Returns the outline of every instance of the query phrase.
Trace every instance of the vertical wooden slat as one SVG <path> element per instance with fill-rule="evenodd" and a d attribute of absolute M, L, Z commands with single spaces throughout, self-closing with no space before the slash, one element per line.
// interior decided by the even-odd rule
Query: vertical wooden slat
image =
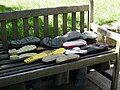
<path fill-rule="evenodd" d="M 53 16 L 54 22 L 53 21 L 54 25 L 54 36 L 58 36 L 58 14 L 57 14 Z"/>
<path fill-rule="evenodd" d="M 29 34 L 29 29 L 28 18 L 23 18 L 23 24 L 24 32 L 24 36 L 28 36 Z"/>
<path fill-rule="evenodd" d="M 63 34 L 66 34 L 67 32 L 67 13 L 64 13 L 63 16 Z"/>
<path fill-rule="evenodd" d="M 72 13 L 72 31 L 75 31 L 76 29 L 76 13 Z"/>
<path fill-rule="evenodd" d="M 80 14 L 80 31 L 81 33 L 84 32 L 84 11 L 81 11 Z"/>
<path fill-rule="evenodd" d="M 8 50 L 7 35 L 6 25 L 6 21 L 1 21 L 1 25 L 2 37 L 3 48 L 4 50 Z"/>
<path fill-rule="evenodd" d="M 13 39 L 17 39 L 18 37 L 18 30 L 17 19 L 13 19 L 12 21 L 13 33 Z"/>
<path fill-rule="evenodd" d="M 90 14 L 88 10 L 88 15 L 87 24 L 87 31 L 91 30 L 90 29 L 90 17 L 89 13 Z"/>
<path fill-rule="evenodd" d="M 40 37 L 39 34 L 39 25 L 38 27 L 39 24 L 38 19 L 38 15 L 37 17 L 33 17 L 34 29 L 34 36 L 39 37 Z"/>
<path fill-rule="evenodd" d="M 47 37 L 49 36 L 48 27 L 49 22 L 48 19 L 48 15 L 46 16 L 44 16 L 44 36 Z"/>
<path fill-rule="evenodd" d="M 94 20 L 94 17 L 93 19 L 94 15 L 93 16 L 94 12 L 94 0 L 90 0 L 89 10 L 90 12 L 90 22 L 91 24 Z"/>

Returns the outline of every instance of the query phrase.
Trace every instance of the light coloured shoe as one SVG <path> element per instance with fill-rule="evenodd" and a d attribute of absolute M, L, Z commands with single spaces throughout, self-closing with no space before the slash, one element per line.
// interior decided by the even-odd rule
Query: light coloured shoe
<path fill-rule="evenodd" d="M 25 54 L 17 55 L 10 55 L 10 60 L 15 60 L 20 59 L 27 58 L 31 56 L 38 54 L 36 53 L 23 53 Z"/>
<path fill-rule="evenodd" d="M 79 47 L 87 45 L 87 42 L 85 40 L 81 39 L 76 39 L 78 40 L 70 41 L 63 43 L 63 47 L 68 48 Z"/>
<path fill-rule="evenodd" d="M 11 49 L 8 51 L 9 55 L 17 55 L 18 53 L 16 49 Z"/>
<path fill-rule="evenodd" d="M 76 54 L 70 54 L 68 55 L 64 55 L 66 56 L 56 58 L 56 62 L 57 64 L 62 63 L 73 61 L 80 59 L 80 56 Z"/>
<path fill-rule="evenodd" d="M 36 46 L 34 45 L 26 45 L 21 48 L 17 50 L 18 55 L 19 54 L 27 52 L 32 51 L 36 49 Z"/>
<path fill-rule="evenodd" d="M 75 47 L 71 49 L 66 49 L 65 54 L 87 54 L 87 50 L 82 50 L 78 47 Z"/>
<path fill-rule="evenodd" d="M 57 58 L 65 56 L 65 54 L 56 54 L 52 55 L 49 55 L 43 58 L 42 59 L 43 62 L 51 62 L 56 60 Z"/>

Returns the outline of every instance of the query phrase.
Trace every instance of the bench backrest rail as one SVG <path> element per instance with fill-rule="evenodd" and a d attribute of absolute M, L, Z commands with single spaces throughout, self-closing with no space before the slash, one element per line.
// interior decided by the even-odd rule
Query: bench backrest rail
<path fill-rule="evenodd" d="M 49 33 L 50 33 L 49 26 L 49 18 L 50 20 L 49 16 L 53 15 L 53 28 L 54 28 L 53 32 L 54 36 L 60 35 L 59 34 L 59 29 L 58 24 L 59 26 L 58 20 L 59 14 L 62 15 L 62 30 L 63 34 L 67 33 L 68 23 L 68 14 L 71 13 L 71 24 L 72 30 L 76 30 L 76 19 L 78 18 L 76 18 L 79 12 L 81 13 L 79 14 L 80 20 L 80 26 L 79 24 L 80 28 L 79 27 L 81 33 L 82 32 L 84 31 L 85 21 L 86 17 L 85 19 L 85 12 L 87 12 L 88 13 L 87 16 L 88 16 L 87 19 L 87 25 L 88 25 L 87 27 L 89 31 L 89 3 L 88 5 L 73 6 L 63 7 L 47 8 L 39 9 L 29 10 L 19 11 L 3 13 L 0 13 L 0 27 L 1 25 L 0 29 L 1 29 L 0 31 L 2 34 L 0 38 L 2 41 L 4 48 L 5 49 L 7 50 L 8 48 L 8 43 L 7 45 L 8 37 L 8 31 L 6 26 L 8 21 L 12 23 L 12 27 L 13 35 L 12 39 L 18 39 L 19 37 L 19 30 L 18 23 L 19 19 L 21 19 L 23 23 L 22 26 L 23 24 L 23 30 L 24 28 L 23 33 L 24 37 L 29 36 L 29 32 L 30 28 L 29 23 L 29 19 L 32 18 L 33 24 L 33 30 L 34 36 L 41 37 L 40 35 L 39 28 L 40 30 L 39 21 L 39 17 L 43 17 L 44 26 L 43 27 L 44 29 L 43 34 L 44 32 L 44 37 L 48 37 L 50 36 Z"/>

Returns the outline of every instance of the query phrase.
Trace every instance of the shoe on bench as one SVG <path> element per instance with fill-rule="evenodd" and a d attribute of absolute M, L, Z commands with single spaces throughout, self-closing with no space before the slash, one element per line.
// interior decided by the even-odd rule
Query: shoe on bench
<path fill-rule="evenodd" d="M 50 50 L 44 51 L 31 57 L 24 60 L 25 64 L 29 64 L 35 61 L 40 60 L 45 57 L 49 55 L 53 55 L 62 54 L 66 51 L 65 50 L 64 48 L 61 48 L 57 49 L 51 52 L 51 50 L 49 51 Z"/>
<path fill-rule="evenodd" d="M 25 58 L 23 59 L 31 57 L 32 56 L 38 54 L 36 53 L 23 53 L 25 54 L 17 55 L 12 55 L 10 56 L 10 60 L 14 60 L 21 59 Z"/>
<path fill-rule="evenodd" d="M 41 59 L 46 56 L 48 55 L 45 53 L 40 53 L 35 55 L 34 55 L 24 60 L 25 65 L 26 64 L 29 64 L 35 61 L 37 61 Z"/>
<path fill-rule="evenodd" d="M 87 54 L 87 50 L 82 50 L 78 47 L 75 47 L 71 49 L 66 49 L 65 54 Z"/>
<path fill-rule="evenodd" d="M 81 33 L 77 31 L 71 31 L 67 32 L 64 36 L 63 34 L 63 39 L 64 37 L 65 41 L 69 41 L 79 39 L 83 39 L 83 37 L 82 33 Z"/>
<path fill-rule="evenodd" d="M 92 44 L 81 47 L 81 50 L 87 50 L 87 54 L 93 54 L 101 52 L 107 51 L 109 47 L 107 44 L 100 44 L 94 43 L 96 44 Z"/>
<path fill-rule="evenodd" d="M 40 43 L 40 44 L 44 46 L 51 47 L 52 45 L 52 38 L 48 37 L 46 37 L 42 39 Z"/>
<path fill-rule="evenodd" d="M 75 54 L 68 54 L 70 55 L 66 55 L 61 57 L 56 58 L 56 62 L 57 64 L 62 63 L 73 61 L 77 60 L 81 57 L 79 55 Z"/>
<path fill-rule="evenodd" d="M 79 47 L 87 45 L 87 42 L 85 40 L 81 39 L 79 39 L 72 41 L 68 41 L 64 43 L 63 42 L 63 47 L 68 48 Z"/>
<path fill-rule="evenodd" d="M 55 61 L 58 57 L 62 57 L 66 55 L 64 54 L 52 54 L 54 55 L 49 55 L 43 58 L 42 57 L 42 61 L 46 63 Z"/>
<path fill-rule="evenodd" d="M 31 45 L 36 45 L 40 43 L 40 39 L 36 37 L 30 36 L 29 37 L 25 37 L 21 39 L 13 40 L 9 42 L 10 49 L 11 48 L 20 48 L 25 45 L 29 45 L 33 44 Z"/>
<path fill-rule="evenodd" d="M 95 39 L 99 36 L 93 31 L 86 31 L 82 33 L 83 39 Z"/>
<path fill-rule="evenodd" d="M 26 45 L 17 50 L 15 49 L 11 49 L 7 52 L 11 55 L 14 55 L 23 53 L 33 51 L 37 48 L 36 47 L 35 45 Z"/>

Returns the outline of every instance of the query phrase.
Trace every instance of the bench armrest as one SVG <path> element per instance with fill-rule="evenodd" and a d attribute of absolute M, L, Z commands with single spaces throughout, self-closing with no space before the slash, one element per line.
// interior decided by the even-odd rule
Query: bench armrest
<path fill-rule="evenodd" d="M 120 34 L 110 31 L 106 28 L 94 23 L 91 23 L 91 29 L 92 29 L 96 32 L 98 32 L 102 35 L 110 38 L 114 40 L 115 40 L 115 41 L 120 43 L 120 39 L 118 38 L 120 38 Z"/>

